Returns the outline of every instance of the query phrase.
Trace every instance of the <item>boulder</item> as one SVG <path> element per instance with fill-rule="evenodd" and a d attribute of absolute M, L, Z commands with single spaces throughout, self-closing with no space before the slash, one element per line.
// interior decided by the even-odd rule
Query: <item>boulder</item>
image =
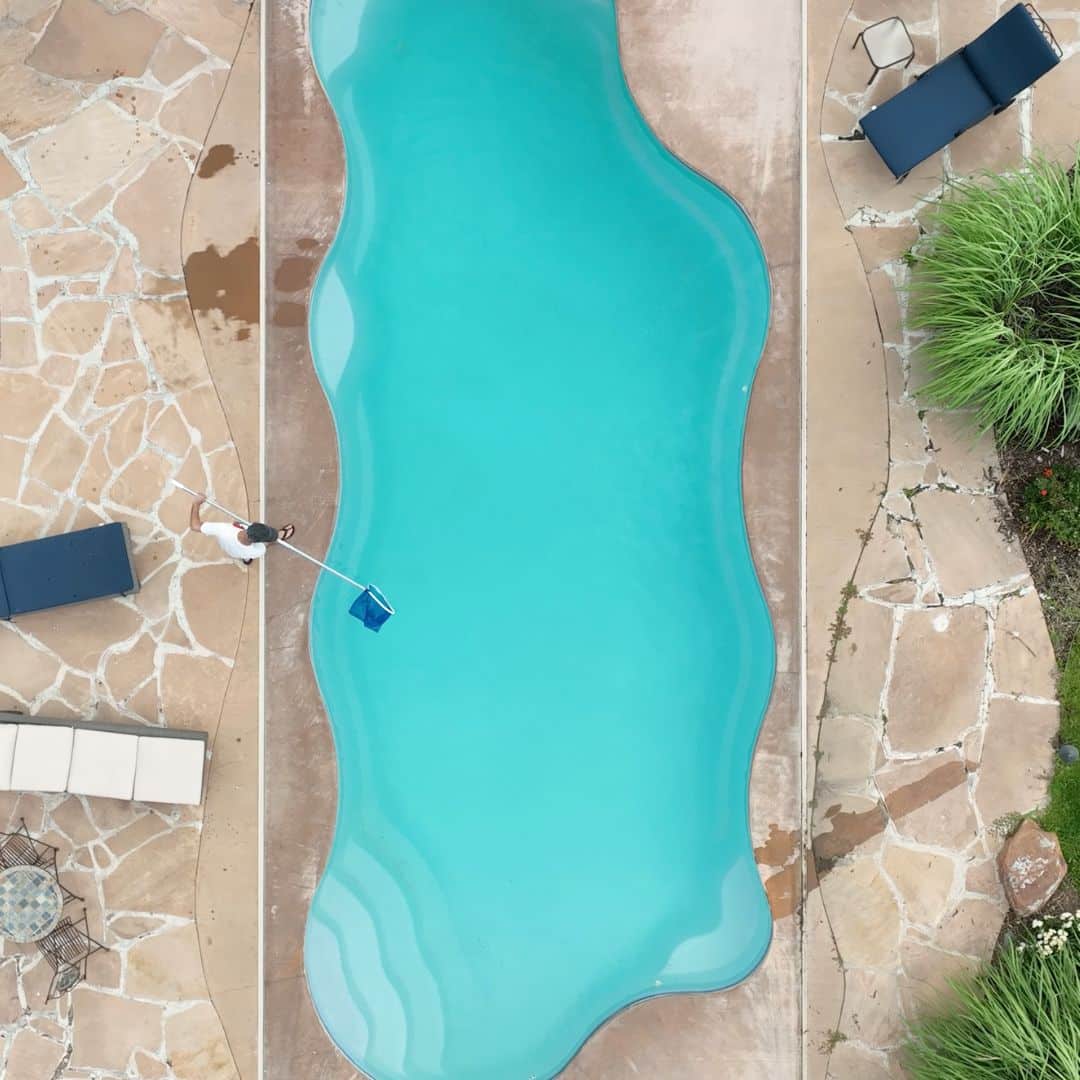
<path fill-rule="evenodd" d="M 1068 871 L 1057 836 L 1040 828 L 1033 820 L 1026 819 L 1007 841 L 999 856 L 999 869 L 1006 896 L 1013 910 L 1022 915 L 1030 915 L 1040 911 L 1057 889 Z"/>

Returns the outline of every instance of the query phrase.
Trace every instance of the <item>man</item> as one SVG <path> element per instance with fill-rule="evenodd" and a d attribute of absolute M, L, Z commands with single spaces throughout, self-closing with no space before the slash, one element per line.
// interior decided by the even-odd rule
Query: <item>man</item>
<path fill-rule="evenodd" d="M 225 554 L 248 565 L 265 555 L 268 546 L 278 541 L 290 539 L 295 531 L 293 524 L 284 525 L 280 531 L 263 523 L 255 523 L 245 526 L 241 523 L 201 522 L 200 510 L 206 499 L 199 495 L 192 502 L 190 517 L 190 527 L 193 531 L 213 536 Z"/>

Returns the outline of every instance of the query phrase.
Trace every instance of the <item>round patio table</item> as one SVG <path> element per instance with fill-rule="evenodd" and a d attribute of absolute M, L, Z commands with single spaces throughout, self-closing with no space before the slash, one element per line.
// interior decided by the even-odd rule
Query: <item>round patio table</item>
<path fill-rule="evenodd" d="M 16 866 L 0 871 L 0 935 L 16 942 L 27 943 L 39 940 L 48 934 L 59 923 L 63 902 L 60 886 L 53 874 L 42 868 L 34 866 Z"/>

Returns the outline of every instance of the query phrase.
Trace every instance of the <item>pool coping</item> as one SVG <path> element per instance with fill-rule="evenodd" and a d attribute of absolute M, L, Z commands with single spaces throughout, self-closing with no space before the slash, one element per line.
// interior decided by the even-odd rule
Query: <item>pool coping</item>
<path fill-rule="evenodd" d="M 728 1065 L 735 1053 L 761 1063 L 763 1075 L 794 1075 L 801 1056 L 798 931 L 801 890 L 801 414 L 799 158 L 801 43 L 798 32 L 761 72 L 773 82 L 785 72 L 793 88 L 793 105 L 784 124 L 754 133 L 756 153 L 722 152 L 723 176 L 696 139 L 680 138 L 650 84 L 659 67 L 648 33 L 673 15 L 618 1 L 623 72 L 637 106 L 661 142 L 680 160 L 721 187 L 743 207 L 765 250 L 773 296 L 768 336 L 755 378 L 744 439 L 744 506 L 755 567 L 773 618 L 778 656 L 772 698 L 760 728 L 750 791 L 755 852 L 774 912 L 774 938 L 766 964 L 729 991 L 653 998 L 626 1008 L 601 1026 L 562 1075 L 581 1079 L 608 1076 L 611 1064 L 629 1053 L 651 1055 L 670 1076 L 674 1062 L 702 1049 L 691 1033 L 704 1014 L 739 1011 L 744 1048 L 722 1038 Z M 307 310 L 314 276 L 336 233 L 343 194 L 344 164 L 339 130 L 308 53 L 308 0 L 288 0 L 267 9 L 266 262 L 266 375 L 268 514 L 303 523 L 305 546 L 316 554 L 325 550 L 332 532 L 338 483 L 337 448 L 332 417 L 313 367 L 307 342 Z M 327 1079 L 359 1075 L 325 1034 L 309 998 L 303 967 L 303 941 L 307 912 L 333 837 L 337 789 L 333 741 L 307 653 L 309 608 L 316 575 L 305 563 L 279 560 L 266 567 L 266 717 L 264 1055 L 267 1078 L 314 1075 Z M 759 160 L 779 152 L 789 173 L 787 184 L 763 184 Z M 798 7 L 792 4 L 794 26 L 802 26 Z M 776 814 L 778 784 L 785 797 Z"/>

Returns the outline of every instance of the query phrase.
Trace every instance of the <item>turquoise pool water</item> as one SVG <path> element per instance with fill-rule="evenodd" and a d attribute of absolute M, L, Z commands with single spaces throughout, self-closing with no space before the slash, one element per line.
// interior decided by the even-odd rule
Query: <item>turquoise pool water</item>
<path fill-rule="evenodd" d="M 766 331 L 769 301 L 766 267 L 752 228 L 732 200 L 667 154 L 642 121 L 622 80 L 612 0 L 456 0 L 314 0 L 312 46 L 347 144 L 348 194 L 341 231 L 317 285 L 311 328 L 315 359 L 336 418 L 343 471 L 332 561 L 383 588 L 399 612 L 377 636 L 348 616 L 349 587 L 324 575 L 315 597 L 311 651 L 337 743 L 341 795 L 333 852 L 309 913 L 305 970 L 319 1015 L 342 1050 L 374 1080 L 526 1080 L 553 1077 L 597 1025 L 627 1003 L 656 994 L 727 987 L 747 975 L 766 953 L 772 924 L 747 835 L 747 774 L 774 667 L 770 623 L 749 556 L 740 501 L 741 443 L 749 390 Z"/>

